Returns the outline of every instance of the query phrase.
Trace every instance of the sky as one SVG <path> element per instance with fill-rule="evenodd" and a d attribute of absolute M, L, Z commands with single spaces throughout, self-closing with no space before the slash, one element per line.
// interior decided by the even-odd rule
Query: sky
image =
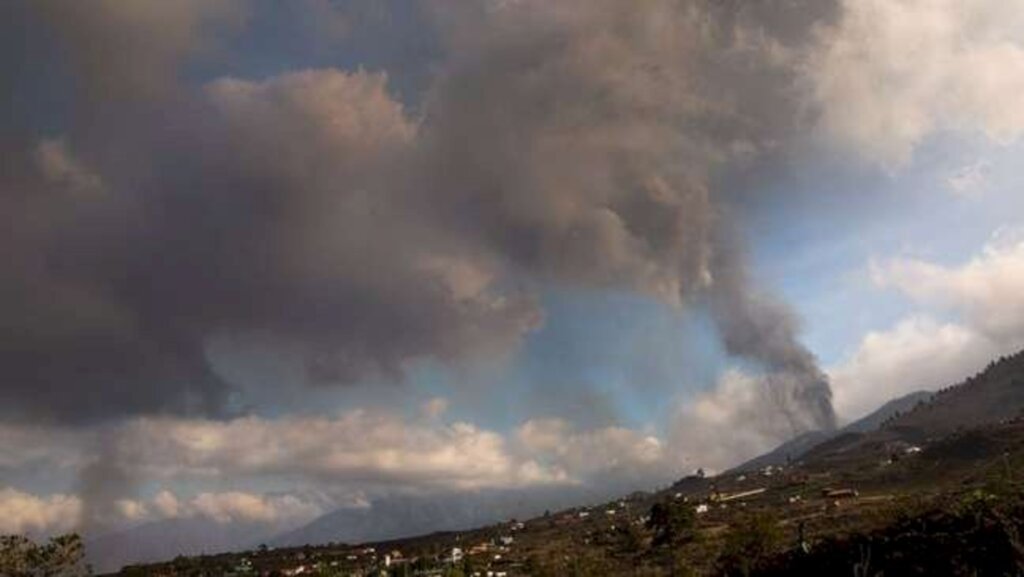
<path fill-rule="evenodd" d="M 570 0 L 187 1 L 5 2 L 0 20 L 1 146 L 0 248 L 0 532 L 97 534 L 160 519 L 192 518 L 291 529 L 339 507 L 362 507 L 387 496 L 588 488 L 654 489 L 699 468 L 722 470 L 807 430 L 838 427 L 905 393 L 949 386 L 1024 345 L 1024 111 L 1024 5 L 994 0 L 770 0 L 762 2 Z"/>

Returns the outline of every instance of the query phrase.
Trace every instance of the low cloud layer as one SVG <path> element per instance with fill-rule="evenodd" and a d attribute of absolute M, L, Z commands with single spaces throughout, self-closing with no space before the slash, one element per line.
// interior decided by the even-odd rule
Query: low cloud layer
<path fill-rule="evenodd" d="M 221 492 L 202 492 L 188 499 L 180 499 L 170 491 L 162 490 L 148 501 L 127 498 L 115 500 L 110 512 L 111 528 L 124 527 L 146 522 L 182 518 L 203 518 L 222 524 L 235 523 L 268 525 L 281 529 L 298 525 L 310 521 L 325 512 L 320 503 L 294 495 L 280 494 L 256 494 L 237 491 Z M 82 523 L 83 501 L 75 495 L 59 494 L 40 496 L 4 487 L 0 492 L 0 533 L 48 535 L 79 529 Z"/>
<path fill-rule="evenodd" d="M 10 511 L 11 530 L 53 531 L 74 528 L 111 530 L 134 523 L 161 519 L 203 517 L 221 523 L 238 522 L 293 526 L 337 507 L 396 494 L 425 495 L 467 491 L 582 487 L 591 490 L 667 482 L 679 475 L 671 447 L 654 435 L 618 426 L 582 430 L 560 419 L 528 420 L 504 435 L 466 422 L 444 422 L 438 413 L 411 422 L 403 414 L 355 409 L 333 417 L 240 418 L 227 421 L 172 418 L 135 418 L 116 428 L 79 432 L 76 449 L 89 468 L 97 465 L 137 481 L 135 486 L 118 485 L 109 473 L 96 479 L 110 481 L 112 490 L 82 495 L 35 496 L 8 488 L 0 511 Z M 271 485 L 293 487 L 292 493 L 201 490 L 184 495 L 165 489 L 141 499 L 138 485 L 216 487 L 228 481 L 234 486 Z M 54 449 L 74 444 L 62 442 L 59 446 L 24 446 L 9 458 L 24 461 L 39 452 L 57 455 Z M 98 455 L 90 455 L 100 438 L 105 446 Z"/>
<path fill-rule="evenodd" d="M 0 488 L 0 534 L 41 533 L 45 534 L 70 530 L 77 526 L 81 510 L 81 500 L 75 496 L 60 494 L 47 497 L 41 497 L 9 488 Z"/>
<path fill-rule="evenodd" d="M 163 490 L 154 497 L 150 505 L 139 502 L 131 502 L 127 508 L 141 517 L 153 516 L 160 518 L 204 517 L 221 524 L 234 523 L 260 523 L 281 526 L 294 525 L 312 520 L 325 512 L 319 504 L 293 495 L 261 495 L 236 491 L 218 493 L 204 492 L 186 501 L 180 501 L 171 491 Z"/>
<path fill-rule="evenodd" d="M 146 478 L 269 478 L 288 479 L 327 487 L 345 487 L 364 492 L 506 489 L 548 485 L 598 485 L 627 478 L 667 480 L 678 473 L 667 449 L 657 437 L 624 427 L 579 429 L 560 419 L 527 420 L 509 434 L 502 434 L 465 422 L 444 422 L 434 418 L 411 422 L 402 415 L 383 411 L 353 410 L 334 417 L 243 418 L 227 421 L 164 419 L 138 419 L 126 424 L 116 437 L 116 461 Z"/>

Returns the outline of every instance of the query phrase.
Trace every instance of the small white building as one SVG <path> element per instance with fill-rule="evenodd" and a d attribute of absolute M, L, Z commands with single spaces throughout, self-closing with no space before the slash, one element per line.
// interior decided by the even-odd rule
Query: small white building
<path fill-rule="evenodd" d="M 458 547 L 453 547 L 450 552 L 449 561 L 454 564 L 460 562 L 464 557 L 464 553 L 462 549 Z"/>

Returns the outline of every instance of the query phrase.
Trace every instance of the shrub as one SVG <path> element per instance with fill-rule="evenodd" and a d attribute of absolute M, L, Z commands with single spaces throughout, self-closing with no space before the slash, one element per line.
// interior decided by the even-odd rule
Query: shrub
<path fill-rule="evenodd" d="M 76 533 L 52 537 L 46 544 L 40 545 L 25 536 L 13 535 L 0 536 L 0 575 L 7 577 L 77 577 L 89 575 L 91 572 L 84 561 L 84 548 L 80 538 Z"/>
<path fill-rule="evenodd" d="M 727 575 L 741 575 L 745 577 L 751 575 L 756 568 L 779 549 L 783 537 L 776 519 L 768 513 L 755 513 L 745 517 L 732 527 L 727 535 L 719 561 L 723 572 Z"/>
<path fill-rule="evenodd" d="M 652 507 L 647 525 L 654 533 L 652 544 L 657 547 L 674 545 L 692 540 L 696 534 L 695 528 L 696 520 L 695 513 L 689 505 L 670 502 L 659 502 Z"/>

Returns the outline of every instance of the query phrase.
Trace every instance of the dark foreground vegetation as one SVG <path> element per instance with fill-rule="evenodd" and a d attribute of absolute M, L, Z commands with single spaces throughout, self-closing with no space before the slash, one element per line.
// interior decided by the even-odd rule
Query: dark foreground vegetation
<path fill-rule="evenodd" d="M 804 576 L 838 575 L 867 576 L 953 575 L 958 576 L 1003 576 L 1024 574 L 1024 502 L 1021 498 L 1021 490 L 1018 486 L 1009 493 L 974 491 L 956 500 L 912 514 L 902 514 L 887 527 L 841 538 L 831 537 L 823 539 L 807 552 L 796 548 L 765 560 L 745 574 L 761 576 L 789 575 Z"/>
<path fill-rule="evenodd" d="M 0 577 L 76 577 L 89 575 L 90 571 L 84 560 L 84 549 L 80 538 L 75 533 L 51 538 L 48 543 L 39 544 L 24 536 L 10 535 L 0 536 Z"/>

